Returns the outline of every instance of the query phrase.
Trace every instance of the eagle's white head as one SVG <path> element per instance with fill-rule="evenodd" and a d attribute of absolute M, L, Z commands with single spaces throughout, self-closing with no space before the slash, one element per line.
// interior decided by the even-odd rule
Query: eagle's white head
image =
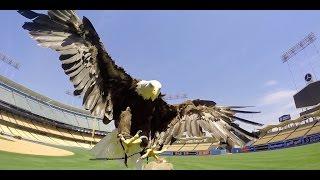
<path fill-rule="evenodd" d="M 160 90 L 162 86 L 160 82 L 156 80 L 144 81 L 146 80 L 142 80 L 137 83 L 136 92 L 140 95 L 146 100 L 151 99 L 153 101 L 159 96 L 160 92 Z"/>

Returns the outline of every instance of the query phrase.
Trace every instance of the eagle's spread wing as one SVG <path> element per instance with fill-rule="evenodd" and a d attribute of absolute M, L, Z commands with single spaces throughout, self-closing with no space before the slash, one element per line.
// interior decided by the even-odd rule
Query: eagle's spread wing
<path fill-rule="evenodd" d="M 187 101 L 174 107 L 177 111 L 177 116 L 169 121 L 162 121 L 162 124 L 167 126 L 159 126 L 159 128 L 154 130 L 155 134 L 154 143 L 161 145 L 170 144 L 175 140 L 185 136 L 193 138 L 197 137 L 201 138 L 205 137 L 207 132 L 218 141 L 234 146 L 235 145 L 241 146 L 243 145 L 254 136 L 252 133 L 246 131 L 235 124 L 234 121 L 236 120 L 240 121 L 254 125 L 262 126 L 262 124 L 254 122 L 235 116 L 236 113 L 258 113 L 260 112 L 236 110 L 236 108 L 242 108 L 245 106 L 231 106 L 221 107 L 217 106 L 213 101 L 195 100 L 193 101 Z M 164 113 L 162 118 L 166 116 L 165 114 L 168 114 L 173 107 L 168 105 L 162 104 L 158 109 L 158 113 Z"/>
<path fill-rule="evenodd" d="M 117 66 L 105 50 L 98 35 L 89 20 L 85 16 L 81 21 L 73 10 L 49 10 L 47 15 L 38 13 L 28 10 L 17 11 L 27 18 L 33 20 L 30 22 L 25 22 L 23 26 L 24 29 L 28 30 L 32 38 L 36 40 L 39 44 L 41 46 L 50 48 L 60 53 L 60 59 L 62 63 L 62 67 L 66 75 L 68 75 L 75 88 L 74 95 L 83 95 L 83 104 L 85 108 L 91 112 L 93 116 L 104 118 L 104 122 L 107 123 L 113 119 L 113 106 L 111 94 L 114 89 L 118 91 L 122 88 L 128 88 L 133 80 L 122 68 Z"/>

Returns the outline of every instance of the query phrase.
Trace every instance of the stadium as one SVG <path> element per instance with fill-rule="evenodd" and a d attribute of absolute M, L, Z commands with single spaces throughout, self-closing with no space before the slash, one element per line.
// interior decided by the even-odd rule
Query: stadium
<path fill-rule="evenodd" d="M 87 169 L 94 170 L 98 169 L 108 170 L 125 168 L 116 160 L 99 160 L 94 158 L 90 150 L 102 139 L 116 128 L 113 123 L 105 124 L 102 119 L 91 115 L 90 111 L 61 102 L 34 91 L 14 81 L 8 77 L 0 75 L 0 169 L 46 169 L 50 170 L 61 169 Z M 206 138 L 182 136 L 172 144 L 163 146 L 167 151 L 160 153 L 162 157 L 172 164 L 175 170 L 205 169 L 209 170 L 220 169 L 244 169 L 249 170 L 262 169 L 320 169 L 320 81 L 313 79 L 311 74 L 306 74 L 305 85 L 292 98 L 295 103 L 296 110 L 304 108 L 297 118 L 291 119 L 290 114 L 280 116 L 278 124 L 267 124 L 261 128 L 252 132 L 256 137 L 242 145 L 235 145 L 231 147 L 226 144 L 222 145 L 216 138 L 208 136 Z M 13 61 L 7 61 L 5 56 L 1 56 L 1 61 L 12 65 Z M 285 54 L 282 61 L 288 61 L 290 54 Z M 293 48 L 288 52 L 295 53 Z"/>

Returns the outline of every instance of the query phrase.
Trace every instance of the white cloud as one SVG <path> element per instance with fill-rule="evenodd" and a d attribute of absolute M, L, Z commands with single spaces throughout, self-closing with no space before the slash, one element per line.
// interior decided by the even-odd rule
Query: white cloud
<path fill-rule="evenodd" d="M 263 85 L 268 86 L 272 86 L 277 84 L 279 83 L 275 80 L 270 80 L 268 81 Z"/>
<path fill-rule="evenodd" d="M 277 124 L 279 123 L 278 118 L 283 115 L 286 114 L 290 114 L 292 119 L 294 119 L 299 116 L 299 111 L 296 109 L 294 101 L 293 96 L 296 92 L 296 91 L 288 89 L 284 90 L 280 90 L 270 93 L 265 94 L 264 96 L 259 99 L 256 108 L 262 112 L 251 117 L 250 119 L 251 119 L 264 124 L 266 125 L 273 124 Z"/>
<path fill-rule="evenodd" d="M 267 125 L 274 124 L 278 124 L 279 122 L 278 118 L 283 115 L 286 114 L 290 114 L 292 119 L 294 119 L 298 117 L 299 116 L 299 112 L 296 108 L 294 102 L 293 96 L 296 92 L 293 90 L 287 89 L 285 90 L 280 90 L 265 94 L 265 95 L 258 99 L 258 101 L 255 107 L 251 110 L 261 111 L 261 113 L 255 114 L 240 115 L 244 118 L 256 122 L 258 122 Z M 260 129 L 263 127 L 248 125 L 240 122 L 236 122 L 238 123 L 244 128 L 250 131 L 254 130 L 255 129 Z"/>
<path fill-rule="evenodd" d="M 281 103 L 286 102 L 290 102 L 287 100 L 293 100 L 293 96 L 295 93 L 295 91 L 293 90 L 282 90 L 267 94 L 261 98 L 261 105 L 268 105 Z"/>

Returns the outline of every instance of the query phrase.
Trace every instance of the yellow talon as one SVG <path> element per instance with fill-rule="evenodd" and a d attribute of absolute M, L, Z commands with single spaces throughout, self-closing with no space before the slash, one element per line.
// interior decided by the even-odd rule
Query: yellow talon
<path fill-rule="evenodd" d="M 128 153 L 129 149 L 132 145 L 140 144 L 143 141 L 141 140 L 139 135 L 141 131 L 138 131 L 133 137 L 129 139 L 125 139 L 122 134 L 119 134 L 120 139 L 123 143 L 124 148 L 126 153 Z"/>
<path fill-rule="evenodd" d="M 154 145 L 149 149 L 147 149 L 146 153 L 140 157 L 140 159 L 144 159 L 148 157 L 152 157 L 156 159 L 156 161 L 161 162 L 165 162 L 165 160 L 160 158 L 159 159 L 159 154 L 160 154 L 168 149 L 164 149 L 163 147 L 163 149 L 159 151 L 155 150 L 156 145 Z"/>

